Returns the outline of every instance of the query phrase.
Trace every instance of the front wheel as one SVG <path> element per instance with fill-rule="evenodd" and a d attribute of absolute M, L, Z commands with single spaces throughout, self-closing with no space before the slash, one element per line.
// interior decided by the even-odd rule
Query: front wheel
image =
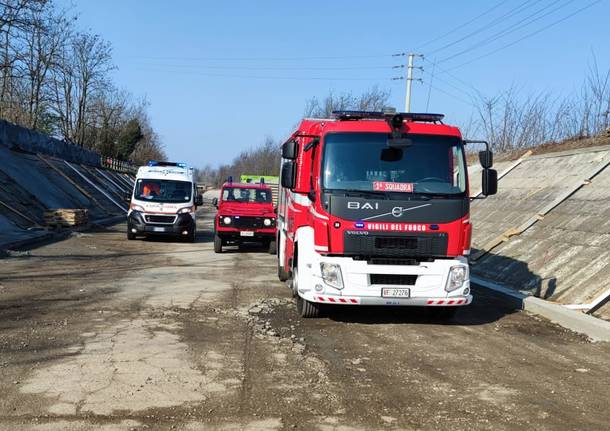
<path fill-rule="evenodd" d="M 130 240 L 134 240 L 136 239 L 136 235 L 135 234 L 131 232 L 131 228 L 128 225 L 127 234 L 127 239 Z"/>
<path fill-rule="evenodd" d="M 223 244 L 222 239 L 217 235 L 219 234 L 215 234 L 214 239 L 214 252 L 217 253 L 222 253 L 222 248 Z"/>
<path fill-rule="evenodd" d="M 299 275 L 298 266 L 298 261 L 293 269 L 293 276 L 291 282 L 291 286 L 293 294 L 296 299 L 296 306 L 298 315 L 303 318 L 312 318 L 319 317 L 320 313 L 320 305 L 316 303 L 311 302 L 301 297 L 298 292 L 298 280 Z"/>
<path fill-rule="evenodd" d="M 297 293 L 297 299 L 296 297 L 297 305 L 297 311 L 300 317 L 305 318 L 315 318 L 320 316 L 320 305 L 316 303 L 311 302 L 301 297 Z"/>
<path fill-rule="evenodd" d="M 268 253 L 272 255 L 275 255 L 277 251 L 276 250 L 276 241 L 273 240 L 269 242 L 268 249 Z"/>
<path fill-rule="evenodd" d="M 190 243 L 194 243 L 196 239 L 196 233 L 194 229 L 193 231 L 189 233 L 186 237 L 186 241 Z"/>

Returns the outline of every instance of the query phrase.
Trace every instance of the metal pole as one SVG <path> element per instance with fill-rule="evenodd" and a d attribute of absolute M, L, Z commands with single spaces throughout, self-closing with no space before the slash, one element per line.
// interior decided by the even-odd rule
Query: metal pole
<path fill-rule="evenodd" d="M 412 76 L 413 64 L 414 54 L 408 54 L 407 72 L 406 83 L 406 93 L 405 108 L 405 112 L 410 112 L 411 98 Z"/>

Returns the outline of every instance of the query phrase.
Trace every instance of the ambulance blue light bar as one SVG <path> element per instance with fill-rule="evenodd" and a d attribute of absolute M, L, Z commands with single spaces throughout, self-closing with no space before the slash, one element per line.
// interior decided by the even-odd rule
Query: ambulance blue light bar
<path fill-rule="evenodd" d="M 181 162 L 174 162 L 160 161 L 150 160 L 147 165 L 150 167 L 160 166 L 161 167 L 177 167 L 186 168 L 188 164 Z"/>
<path fill-rule="evenodd" d="M 342 121 L 368 119 L 387 119 L 397 115 L 402 116 L 404 120 L 410 121 L 429 122 L 440 122 L 444 118 L 444 114 L 426 113 L 399 113 L 392 111 L 370 111 L 348 110 L 342 110 L 340 111 L 333 111 L 332 116 Z"/>

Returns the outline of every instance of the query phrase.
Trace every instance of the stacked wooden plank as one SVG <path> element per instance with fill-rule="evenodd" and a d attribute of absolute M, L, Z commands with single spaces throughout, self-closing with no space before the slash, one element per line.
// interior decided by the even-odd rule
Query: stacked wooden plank
<path fill-rule="evenodd" d="M 44 221 L 47 226 L 56 227 L 72 227 L 87 224 L 88 220 L 88 209 L 51 209 L 44 212 Z"/>

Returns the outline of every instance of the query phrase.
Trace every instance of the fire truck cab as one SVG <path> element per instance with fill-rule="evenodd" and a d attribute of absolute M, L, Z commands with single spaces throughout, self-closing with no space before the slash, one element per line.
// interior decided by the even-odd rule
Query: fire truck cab
<path fill-rule="evenodd" d="M 276 216 L 271 189 L 262 179 L 260 183 L 234 183 L 230 176 L 228 181 L 222 186 L 219 198 L 214 198 L 213 203 L 218 210 L 215 219 L 214 252 L 222 253 L 224 245 L 239 245 L 245 242 L 260 242 L 268 249 L 269 253 L 274 254 L 276 249 L 275 234 L 276 230 Z"/>
<path fill-rule="evenodd" d="M 278 277 L 288 284 L 297 300 L 297 310 L 302 317 L 316 317 L 325 304 L 354 305 L 427 306 L 439 317 L 450 318 L 458 307 L 470 304 L 473 298 L 470 287 L 468 259 L 472 227 L 469 215 L 470 198 L 464 141 L 458 129 L 441 123 L 443 115 L 387 112 L 340 111 L 328 119 L 305 119 L 282 147 L 282 160 L 277 229 L 278 259 Z M 497 173 L 492 168 L 492 155 L 486 142 L 476 141 L 487 146 L 479 155 L 483 170 L 482 195 L 493 195 L 497 189 Z"/>

